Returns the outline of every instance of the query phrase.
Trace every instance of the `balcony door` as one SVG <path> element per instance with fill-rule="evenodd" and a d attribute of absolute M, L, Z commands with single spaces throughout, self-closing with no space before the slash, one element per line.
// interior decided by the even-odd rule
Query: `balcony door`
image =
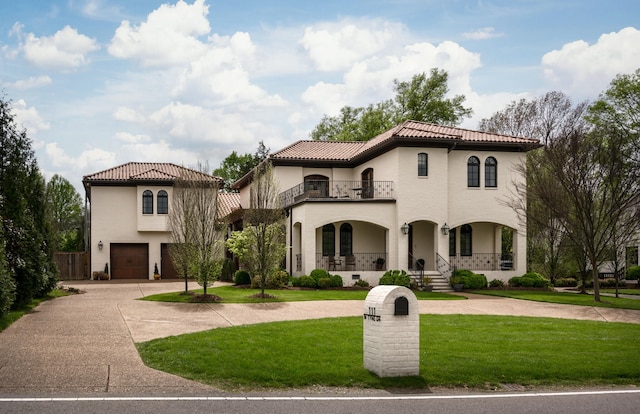
<path fill-rule="evenodd" d="M 368 168 L 361 173 L 361 185 L 362 189 L 361 196 L 363 198 L 374 198 L 374 181 L 373 170 L 372 168 Z"/>
<path fill-rule="evenodd" d="M 304 178 L 304 192 L 308 194 L 311 197 L 329 197 L 329 181 L 328 177 L 320 175 L 309 175 Z"/>

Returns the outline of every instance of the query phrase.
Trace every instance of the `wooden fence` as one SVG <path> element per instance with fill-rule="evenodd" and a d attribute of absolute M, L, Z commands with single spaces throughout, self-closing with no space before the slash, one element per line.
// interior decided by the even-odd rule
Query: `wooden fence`
<path fill-rule="evenodd" d="M 54 252 L 54 258 L 59 270 L 59 280 L 76 280 L 89 279 L 89 254 L 86 252 Z"/>

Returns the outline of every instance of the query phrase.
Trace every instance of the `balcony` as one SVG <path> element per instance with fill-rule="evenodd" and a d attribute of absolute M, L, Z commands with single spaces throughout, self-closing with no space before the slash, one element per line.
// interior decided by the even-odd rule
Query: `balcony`
<path fill-rule="evenodd" d="M 282 206 L 287 207 L 302 202 L 310 200 L 319 201 L 346 201 L 383 200 L 394 200 L 393 185 L 393 181 L 342 181 L 320 180 L 311 180 L 297 185 L 280 194 Z"/>

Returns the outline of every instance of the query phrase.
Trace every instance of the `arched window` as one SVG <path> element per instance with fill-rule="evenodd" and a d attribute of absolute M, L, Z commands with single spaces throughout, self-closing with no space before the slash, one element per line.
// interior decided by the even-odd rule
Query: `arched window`
<path fill-rule="evenodd" d="M 150 190 L 146 190 L 143 192 L 142 199 L 142 213 L 145 214 L 153 214 L 153 194 Z"/>
<path fill-rule="evenodd" d="M 335 226 L 332 224 L 325 224 L 322 229 L 322 256 L 335 256 Z"/>
<path fill-rule="evenodd" d="M 472 226 L 466 224 L 461 227 L 460 236 L 460 252 L 461 256 L 472 256 Z"/>
<path fill-rule="evenodd" d="M 456 228 L 452 228 L 449 232 L 449 256 L 456 256 L 457 254 L 456 246 L 457 242 L 457 230 Z"/>
<path fill-rule="evenodd" d="M 497 160 L 493 157 L 488 157 L 485 161 L 485 187 L 497 187 Z"/>
<path fill-rule="evenodd" d="M 480 162 L 478 158 L 472 155 L 468 160 L 467 167 L 468 187 L 480 187 Z"/>
<path fill-rule="evenodd" d="M 343 223 L 340 227 L 340 256 L 347 256 L 352 255 L 352 226 L 348 223 Z"/>
<path fill-rule="evenodd" d="M 160 190 L 157 195 L 157 213 L 160 214 L 168 214 L 168 193 L 164 190 Z"/>
<path fill-rule="evenodd" d="M 314 195 L 320 197 L 329 197 L 329 178 L 325 176 L 319 175 L 310 175 L 305 177 L 304 178 L 304 191 L 312 196 Z"/>
<path fill-rule="evenodd" d="M 418 156 L 418 176 L 420 177 L 424 177 L 428 176 L 428 154 L 424 153 L 419 153 Z"/>

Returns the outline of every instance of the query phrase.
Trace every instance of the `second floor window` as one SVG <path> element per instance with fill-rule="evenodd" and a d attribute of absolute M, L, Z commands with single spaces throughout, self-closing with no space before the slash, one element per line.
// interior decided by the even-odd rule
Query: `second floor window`
<path fill-rule="evenodd" d="M 497 160 L 493 157 L 488 157 L 485 161 L 485 187 L 497 187 Z"/>
<path fill-rule="evenodd" d="M 428 154 L 424 153 L 419 153 L 418 156 L 418 176 L 420 177 L 424 177 L 428 176 Z"/>
<path fill-rule="evenodd" d="M 468 159 L 467 167 L 468 187 L 480 187 L 480 162 L 478 158 L 473 156 Z"/>
<path fill-rule="evenodd" d="M 142 213 L 145 214 L 153 214 L 153 193 L 149 190 L 145 190 L 142 195 Z"/>
<path fill-rule="evenodd" d="M 165 190 L 160 190 L 157 195 L 157 213 L 160 214 L 168 214 L 168 194 Z"/>

